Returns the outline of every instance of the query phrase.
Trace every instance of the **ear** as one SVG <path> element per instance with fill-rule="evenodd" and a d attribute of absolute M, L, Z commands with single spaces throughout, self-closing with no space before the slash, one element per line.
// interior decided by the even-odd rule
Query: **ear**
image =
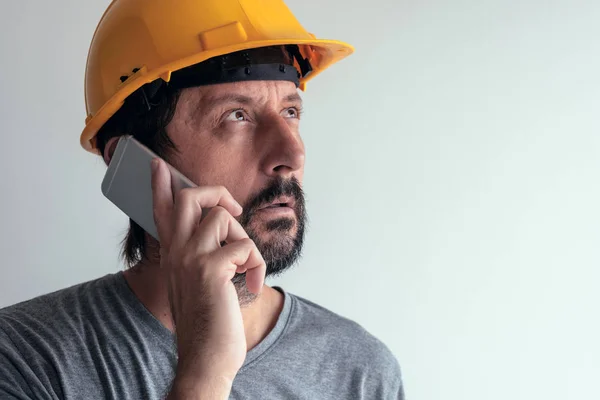
<path fill-rule="evenodd" d="M 109 165 L 117 145 L 120 138 L 121 137 L 112 137 L 108 142 L 105 147 L 103 157 L 105 162 L 107 166 Z"/>

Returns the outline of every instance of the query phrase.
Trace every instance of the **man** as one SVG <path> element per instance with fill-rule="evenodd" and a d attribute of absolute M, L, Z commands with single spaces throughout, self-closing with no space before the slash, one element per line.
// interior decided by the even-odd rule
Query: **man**
<path fill-rule="evenodd" d="M 265 278 L 287 270 L 300 256 L 306 217 L 302 189 L 304 146 L 298 128 L 303 103 L 296 89 L 333 63 L 351 53 L 352 48 L 344 43 L 316 39 L 305 31 L 281 1 L 236 0 L 170 1 L 114 0 L 102 18 L 91 45 L 86 74 L 86 100 L 88 117 L 81 141 L 86 149 L 102 154 L 108 165 L 120 137 L 131 134 L 162 157 L 151 164 L 154 216 L 160 240 L 156 241 L 132 221 L 124 246 L 124 255 L 130 269 L 0 310 L 0 399 L 108 398 L 113 399 L 403 399 L 399 365 L 386 347 L 360 326 L 295 295 L 264 285 Z M 167 161 L 199 186 L 173 193 Z"/>

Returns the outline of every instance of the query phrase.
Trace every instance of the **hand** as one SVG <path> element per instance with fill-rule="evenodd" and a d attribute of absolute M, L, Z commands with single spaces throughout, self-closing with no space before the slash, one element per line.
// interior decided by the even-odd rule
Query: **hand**
<path fill-rule="evenodd" d="M 223 386 L 223 382 L 231 383 L 245 359 L 247 347 L 241 311 L 236 290 L 231 280 L 236 273 L 246 272 L 247 287 L 252 293 L 259 294 L 263 286 L 266 269 L 265 262 L 255 245 L 234 217 L 241 214 L 242 208 L 224 187 L 203 187 L 183 189 L 173 197 L 171 186 L 171 175 L 165 162 L 156 158 L 153 162 L 153 176 L 152 180 L 154 217 L 160 240 L 161 266 L 167 277 L 171 310 L 176 332 L 179 358 L 175 383 L 190 395 L 204 387 Z M 203 217 L 203 212 L 207 207 L 212 209 Z"/>

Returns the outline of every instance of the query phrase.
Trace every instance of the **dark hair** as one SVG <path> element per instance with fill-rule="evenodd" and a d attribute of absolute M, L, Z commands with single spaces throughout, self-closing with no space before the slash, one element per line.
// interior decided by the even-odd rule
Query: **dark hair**
<path fill-rule="evenodd" d="M 178 150 L 167 134 L 166 128 L 173 118 L 181 90 L 163 84 L 158 91 L 150 100 L 146 93 L 151 83 L 139 89 L 127 98 L 124 104 L 100 129 L 96 137 L 96 144 L 100 154 L 104 154 L 107 143 L 112 138 L 127 135 L 132 135 L 139 141 L 155 152 L 159 156 L 166 160 Z M 130 218 L 130 224 L 128 232 L 122 243 L 121 256 L 128 267 L 132 267 L 147 257 L 148 245 L 144 230 Z"/>

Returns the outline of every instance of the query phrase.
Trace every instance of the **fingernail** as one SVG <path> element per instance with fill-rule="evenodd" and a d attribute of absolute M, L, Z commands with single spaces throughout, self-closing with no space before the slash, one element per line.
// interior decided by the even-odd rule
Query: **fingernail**
<path fill-rule="evenodd" d="M 155 173 L 157 169 L 158 165 L 158 158 L 157 160 L 156 158 L 151 161 L 151 169 L 152 173 Z"/>

